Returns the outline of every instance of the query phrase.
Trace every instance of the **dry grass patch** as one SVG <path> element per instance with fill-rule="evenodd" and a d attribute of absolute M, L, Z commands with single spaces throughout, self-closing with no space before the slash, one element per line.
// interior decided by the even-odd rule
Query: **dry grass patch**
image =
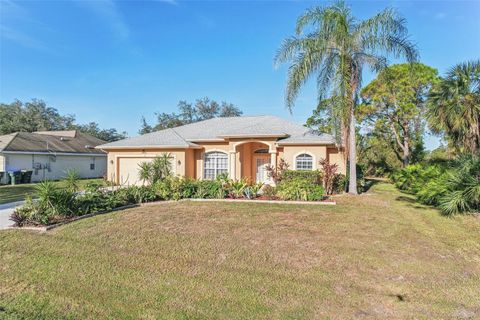
<path fill-rule="evenodd" d="M 0 308 L 0 318 L 141 318 L 145 319 L 210 318 L 234 319 L 311 318 L 425 318 L 480 317 L 480 221 L 473 217 L 444 218 L 435 210 L 417 205 L 387 184 L 379 184 L 373 187 L 369 195 L 337 197 L 337 207 L 235 203 L 206 203 L 192 202 L 172 203 L 136 208 L 79 221 L 43 234 L 14 231 L 0 232 Z"/>

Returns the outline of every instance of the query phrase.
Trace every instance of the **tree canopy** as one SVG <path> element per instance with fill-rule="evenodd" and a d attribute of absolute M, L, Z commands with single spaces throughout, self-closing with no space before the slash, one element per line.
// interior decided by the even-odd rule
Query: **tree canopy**
<path fill-rule="evenodd" d="M 145 117 L 142 117 L 141 127 L 138 134 L 143 134 L 168 128 L 171 128 L 187 124 L 205 120 L 217 117 L 233 117 L 240 116 L 244 113 L 240 109 L 231 103 L 223 102 L 219 103 L 207 97 L 201 99 L 197 99 L 194 104 L 188 102 L 184 100 L 179 101 L 178 105 L 177 105 L 179 113 L 155 113 L 157 122 L 156 124 L 152 126 L 146 121 Z"/>
<path fill-rule="evenodd" d="M 400 160 L 406 165 L 410 163 L 413 150 L 422 145 L 425 123 L 424 118 L 426 110 L 426 102 L 430 89 L 438 80 L 437 70 L 420 63 L 412 64 L 399 64 L 388 67 L 379 73 L 375 79 L 362 89 L 361 94 L 363 102 L 359 107 L 357 113 L 362 120 L 386 140 L 391 142 L 390 144 Z"/>
<path fill-rule="evenodd" d="M 23 102 L 16 100 L 10 104 L 0 103 L 0 135 L 18 132 L 53 131 L 56 130 L 78 130 L 89 134 L 105 141 L 115 141 L 126 137 L 126 132 L 120 133 L 115 128 L 105 129 L 101 129 L 96 122 L 91 122 L 87 124 L 77 124 L 74 115 L 61 115 L 57 109 L 46 105 L 45 101 L 38 99 L 34 99 L 28 102 Z"/>
<path fill-rule="evenodd" d="M 325 97 L 336 97 L 335 104 L 336 114 L 341 115 L 342 132 L 336 134 L 342 134 L 345 142 L 349 161 L 349 193 L 357 193 L 356 180 L 356 130 L 355 111 L 358 102 L 362 81 L 363 69 L 368 68 L 376 72 L 387 66 L 385 54 L 393 54 L 396 58 L 404 57 L 413 62 L 417 57 L 417 52 L 414 45 L 409 40 L 405 21 L 393 9 L 385 9 L 367 20 L 359 21 L 353 16 L 350 8 L 342 1 L 336 1 L 331 5 L 324 7 L 314 7 L 308 10 L 298 18 L 294 36 L 284 40 L 274 59 L 276 64 L 285 63 L 290 64 L 288 73 L 285 98 L 287 107 L 291 110 L 302 87 L 312 77 L 316 78 L 318 101 L 322 101 Z"/>
<path fill-rule="evenodd" d="M 480 60 L 458 64 L 450 69 L 445 77 L 436 85 L 432 89 L 428 102 L 428 117 L 431 129 L 436 133 L 443 133 L 454 148 L 461 152 L 476 153 L 480 153 Z"/>

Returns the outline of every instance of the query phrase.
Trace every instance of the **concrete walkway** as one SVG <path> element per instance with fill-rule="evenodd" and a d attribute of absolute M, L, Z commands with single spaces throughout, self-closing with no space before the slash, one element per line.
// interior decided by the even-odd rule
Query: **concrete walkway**
<path fill-rule="evenodd" d="M 24 201 L 17 201 L 19 202 L 14 202 L 0 205 L 0 230 L 5 229 L 12 225 L 14 223 L 10 220 L 9 219 L 11 214 L 14 212 L 15 208 L 20 206 L 24 204 Z"/>

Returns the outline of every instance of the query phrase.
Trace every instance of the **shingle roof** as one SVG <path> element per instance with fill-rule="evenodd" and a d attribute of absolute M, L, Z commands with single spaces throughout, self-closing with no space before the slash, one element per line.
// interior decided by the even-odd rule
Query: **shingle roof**
<path fill-rule="evenodd" d="M 174 146 L 187 148 L 192 147 L 199 147 L 195 142 L 218 140 L 222 141 L 226 138 L 233 137 L 263 137 L 267 136 L 280 138 L 279 143 L 304 143 L 331 144 L 335 143 L 334 138 L 330 135 L 326 134 L 318 135 L 312 134 L 309 129 L 303 126 L 283 119 L 275 116 L 251 116 L 215 118 L 169 129 L 162 130 L 147 134 L 98 146 L 98 148 L 106 149 L 110 148 L 143 147 L 170 147 Z"/>
<path fill-rule="evenodd" d="M 198 145 L 187 141 L 183 138 L 173 129 L 167 129 L 142 135 L 113 142 L 102 145 L 97 148 L 121 147 L 158 147 L 181 148 L 198 147 Z"/>
<path fill-rule="evenodd" d="M 46 131 L 35 133 L 21 132 L 0 136 L 0 152 L 39 152 L 95 154 L 104 154 L 103 151 L 93 148 L 106 142 L 87 134 L 76 131 L 57 131 L 47 132 Z"/>

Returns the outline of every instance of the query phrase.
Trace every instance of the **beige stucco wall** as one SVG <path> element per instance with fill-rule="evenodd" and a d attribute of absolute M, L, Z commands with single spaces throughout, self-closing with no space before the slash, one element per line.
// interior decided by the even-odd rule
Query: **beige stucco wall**
<path fill-rule="evenodd" d="M 142 159 L 151 159 L 168 152 L 173 157 L 172 165 L 175 175 L 186 176 L 186 149 L 119 149 L 117 150 L 108 150 L 108 159 L 107 176 L 109 180 L 118 183 L 123 183 L 119 173 L 120 169 L 119 164 L 120 163 L 119 159 L 124 158 L 135 158 L 142 162 Z"/>
<path fill-rule="evenodd" d="M 337 147 L 328 147 L 323 145 L 321 146 L 284 146 L 283 150 L 279 151 L 279 157 L 284 159 L 289 165 L 289 169 L 295 170 L 295 157 L 303 153 L 310 154 L 313 158 L 313 169 L 321 169 L 321 166 L 319 164 L 320 159 L 329 159 L 330 163 L 339 165 L 337 172 L 345 174 L 346 172 L 345 167 L 346 169 L 345 161 L 343 153 L 339 151 Z"/>
<path fill-rule="evenodd" d="M 311 154 L 314 159 L 314 169 L 320 169 L 318 162 L 321 158 L 327 158 L 333 163 L 337 163 L 339 170 L 338 172 L 345 173 L 345 164 L 342 154 L 338 152 L 337 148 L 327 148 L 327 146 L 291 146 L 277 147 L 275 139 L 234 139 L 224 142 L 215 142 L 197 143 L 203 148 L 199 149 L 151 149 L 143 150 L 135 149 L 127 150 L 123 149 L 113 150 L 108 150 L 108 176 L 110 180 L 120 183 L 118 175 L 119 170 L 118 163 L 118 159 L 124 157 L 129 157 L 138 158 L 139 162 L 144 158 L 150 159 L 160 155 L 166 152 L 170 153 L 174 158 L 175 165 L 174 166 L 176 175 L 191 177 L 198 179 L 202 179 L 204 170 L 204 157 L 205 153 L 215 151 L 227 154 L 229 165 L 228 164 L 229 172 L 233 168 L 232 161 L 235 160 L 235 176 L 237 179 L 244 177 L 253 181 L 255 180 L 256 168 L 256 157 L 263 157 L 271 159 L 276 158 L 277 162 L 283 157 L 290 166 L 290 169 L 295 169 L 295 157 L 302 153 L 306 153 Z M 257 154 L 253 153 L 258 149 L 269 149 L 271 153 L 263 154 Z"/>
<path fill-rule="evenodd" d="M 332 164 L 337 164 L 338 168 L 337 172 L 339 173 L 346 174 L 346 162 L 345 153 L 337 148 L 328 148 L 327 150 L 329 162 Z"/>
<path fill-rule="evenodd" d="M 4 159 L 4 167 L 5 171 L 28 170 L 33 170 L 32 181 L 36 182 L 44 180 L 59 180 L 65 178 L 65 172 L 71 169 L 77 171 L 77 172 L 81 178 L 92 178 L 103 177 L 107 171 L 107 156 L 93 156 L 87 155 L 83 156 L 73 155 L 57 155 L 54 157 L 49 155 L 35 154 L 4 154 L 2 158 Z M 42 169 L 34 169 L 35 164 L 41 165 Z M 90 164 L 94 163 L 95 165 L 93 170 L 90 169 Z M 48 170 L 48 166 L 50 166 L 50 170 Z"/>
<path fill-rule="evenodd" d="M 204 157 L 205 153 L 212 152 L 216 151 L 226 153 L 229 158 L 229 166 L 230 164 L 230 147 L 228 142 L 223 142 L 221 143 L 203 143 L 200 145 L 204 148 L 200 149 L 196 149 L 194 153 L 195 167 L 194 177 L 197 179 L 203 179 L 204 165 L 203 167 Z"/>

